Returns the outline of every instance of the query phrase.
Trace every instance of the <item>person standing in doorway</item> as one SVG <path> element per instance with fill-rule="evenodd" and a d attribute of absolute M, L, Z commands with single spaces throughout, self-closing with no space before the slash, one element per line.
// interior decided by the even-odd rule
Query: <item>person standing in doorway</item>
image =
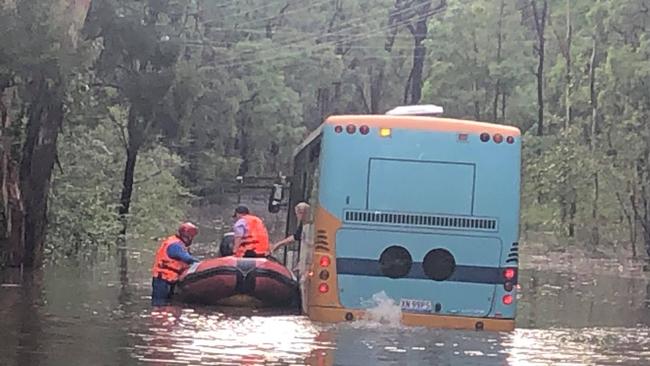
<path fill-rule="evenodd" d="M 304 202 L 299 202 L 294 208 L 294 212 L 296 216 L 297 220 L 297 226 L 293 234 L 288 236 L 284 239 L 276 243 L 272 247 L 271 252 L 275 252 L 277 249 L 297 241 L 300 246 L 302 240 L 303 230 L 303 225 L 306 223 L 309 216 L 310 205 Z"/>

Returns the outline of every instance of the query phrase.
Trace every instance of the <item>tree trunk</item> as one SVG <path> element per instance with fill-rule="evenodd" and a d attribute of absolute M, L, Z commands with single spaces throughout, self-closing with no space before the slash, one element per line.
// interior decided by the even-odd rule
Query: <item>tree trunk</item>
<path fill-rule="evenodd" d="M 241 116 L 243 118 L 239 133 L 239 148 L 241 161 L 238 172 L 238 176 L 245 176 L 248 172 L 250 167 L 249 164 L 250 154 L 251 152 L 249 146 L 249 138 L 247 130 L 248 128 L 248 116 Z"/>
<path fill-rule="evenodd" d="M 571 122 L 571 24 L 569 0 L 567 0 L 566 7 L 566 33 L 565 38 L 563 41 L 557 32 L 555 32 L 557 40 L 559 44 L 561 52 L 566 61 L 565 66 L 566 67 L 565 74 L 565 119 L 563 128 L 566 129 L 570 126 Z M 568 205 L 571 207 L 562 207 L 563 212 L 571 212 L 575 209 L 576 203 L 574 200 L 569 201 L 565 200 L 560 200 L 564 206 Z M 574 219 L 570 218 L 569 225 L 569 236 L 574 230 L 572 227 Z M 568 171 L 564 170 L 562 172 L 562 179 L 565 180 L 568 173 Z M 598 180 L 594 180 L 595 183 Z M 594 234 L 592 230 L 592 236 Z"/>
<path fill-rule="evenodd" d="M 45 75 L 38 75 L 34 81 L 31 93 L 35 97 L 27 111 L 27 118 L 26 135 L 21 159 L 20 172 L 21 193 L 25 210 L 24 223 L 24 257 L 23 262 L 26 267 L 39 267 L 42 263 L 42 255 L 46 236 L 47 218 L 47 205 L 52 172 L 56 159 L 57 152 L 56 145 L 59 131 L 62 125 L 64 115 L 63 108 L 63 88 L 60 81 L 51 82 Z M 13 229 L 22 231 L 20 225 Z"/>
<path fill-rule="evenodd" d="M 121 227 L 117 243 L 117 251 L 121 283 L 129 282 L 126 280 L 128 273 L 128 250 L 126 236 L 128 225 L 128 216 L 130 209 L 130 205 L 133 188 L 133 184 L 138 151 L 138 150 L 130 146 L 127 150 L 127 157 L 125 165 L 119 211 Z"/>
<path fill-rule="evenodd" d="M 643 235 L 644 247 L 650 257 L 650 229 L 648 221 L 646 191 L 647 177 L 646 171 L 649 168 L 645 162 L 650 155 L 650 151 L 648 142 L 646 139 L 646 147 L 641 158 L 637 158 L 634 164 L 635 182 L 633 185 L 633 191 L 630 197 L 630 201 L 636 223 L 641 226 L 641 232 Z M 642 208 L 643 212 L 639 212 Z"/>
<path fill-rule="evenodd" d="M 500 6 L 498 23 L 497 44 L 497 50 L 496 59 L 497 65 L 500 65 L 502 60 L 502 45 L 503 39 L 502 28 L 503 18 L 505 6 L 505 0 L 502 0 Z M 498 76 L 495 85 L 495 89 L 493 101 L 493 121 L 498 122 L 499 99 L 499 95 L 501 94 L 501 80 Z"/>
<path fill-rule="evenodd" d="M 538 118 L 538 128 L 537 132 L 538 136 L 542 136 L 544 133 L 544 72 L 545 50 L 545 31 L 548 8 L 548 4 L 547 0 L 543 0 L 542 9 L 538 9 L 536 0 L 531 0 L 531 5 L 535 23 L 535 29 L 537 40 L 536 50 L 538 55 L 538 62 L 536 75 L 537 79 Z"/>
<path fill-rule="evenodd" d="M 591 232 L 592 236 L 592 242 L 594 246 L 598 246 L 600 238 L 599 232 L 598 219 L 598 213 L 599 207 L 598 208 L 599 195 L 599 176 L 597 171 L 593 175 L 593 181 L 594 187 L 592 201 L 593 199 L 592 210 L 592 228 Z"/>
<path fill-rule="evenodd" d="M 620 192 L 616 192 L 616 196 L 620 206 L 622 210 L 627 223 L 629 239 L 633 258 L 637 257 L 636 241 L 637 231 L 637 219 L 634 213 L 635 209 L 634 208 L 636 204 L 636 195 L 635 193 L 636 187 L 632 182 L 628 181 L 627 184 L 628 199 L 633 209 L 629 210 L 628 209 L 624 199 Z"/>
<path fill-rule="evenodd" d="M 19 266 L 23 263 L 24 255 L 24 218 L 25 212 L 20 190 L 19 167 L 12 154 L 12 147 L 13 143 L 10 132 L 12 127 L 12 120 L 9 113 L 10 107 L 12 103 L 11 90 L 3 88 L 0 92 L 0 121 L 1 125 L 0 134 L 1 141 L 0 164 L 0 193 L 2 197 L 2 223 L 2 235 L 0 239 L 0 266 L 5 265 L 15 267 Z"/>
<path fill-rule="evenodd" d="M 637 220 L 633 215 L 627 215 L 628 219 L 630 234 L 630 239 L 633 258 L 636 258 L 638 254 L 636 245 L 638 229 Z M 636 200 L 636 186 L 632 184 L 630 196 L 630 201 L 634 203 Z"/>
<path fill-rule="evenodd" d="M 478 82 L 478 78 L 474 76 L 472 84 L 472 95 L 474 103 L 474 118 L 477 122 L 481 120 L 481 112 L 480 99 L 478 98 L 478 94 L 479 87 Z M 474 63 L 478 65 L 477 57 L 479 56 L 479 52 L 475 30 L 472 30 L 472 34 L 474 57 Z"/>
<path fill-rule="evenodd" d="M 536 74 L 537 78 L 537 89 L 538 111 L 538 128 L 537 132 L 538 136 L 542 136 L 544 133 L 544 41 L 543 36 L 540 36 L 539 45 L 539 54 L 537 72 Z"/>
<path fill-rule="evenodd" d="M 369 75 L 371 76 L 370 93 L 370 113 L 375 114 L 380 114 L 380 109 L 381 101 L 384 79 L 384 69 L 383 65 L 381 65 L 378 76 Z"/>
<path fill-rule="evenodd" d="M 333 84 L 334 90 L 334 94 L 332 103 L 333 107 L 332 112 L 334 114 L 340 114 L 340 107 L 341 87 L 341 82 L 334 82 Z M 315 129 L 318 126 L 314 126 Z"/>
<path fill-rule="evenodd" d="M 481 119 L 480 107 L 480 103 L 478 99 L 476 97 L 478 90 L 478 84 L 476 80 L 474 80 L 472 84 L 472 89 L 474 96 L 474 118 L 476 121 L 480 121 Z"/>
<path fill-rule="evenodd" d="M 598 109 L 596 87 L 596 75 L 597 41 L 596 37 L 594 34 L 592 51 L 589 70 L 590 88 L 590 102 L 592 110 L 591 117 L 591 131 L 590 148 L 592 156 L 594 159 L 597 143 L 597 125 Z M 593 181 L 594 185 L 592 209 L 592 239 L 593 245 L 597 246 L 599 243 L 598 209 L 599 189 L 598 170 L 595 170 L 593 174 Z"/>
<path fill-rule="evenodd" d="M 414 105 L 419 103 L 421 98 L 423 70 L 423 66 L 425 57 L 426 49 L 423 42 L 426 38 L 427 32 L 427 17 L 418 21 L 412 31 L 414 38 L 413 64 L 410 93 L 410 103 Z"/>
<path fill-rule="evenodd" d="M 571 73 L 572 61 L 571 55 L 572 33 L 572 29 L 570 5 L 570 0 L 566 0 L 566 36 L 565 43 L 566 47 L 565 54 L 566 67 L 565 74 L 565 128 L 567 128 L 571 125 L 572 115 L 571 88 L 572 77 Z"/>
<path fill-rule="evenodd" d="M 131 198 L 133 190 L 133 185 L 138 151 L 138 147 L 130 145 L 128 146 L 123 179 L 123 183 L 120 202 L 119 213 L 121 216 L 125 216 L 129 214 L 130 208 Z M 126 232 L 126 228 L 123 228 L 120 234 L 124 235 Z"/>
<path fill-rule="evenodd" d="M 329 92 L 330 92 L 329 88 L 318 88 L 317 93 L 317 104 L 319 112 L 320 121 L 324 120 L 328 116 L 330 112 L 330 97 Z"/>
<path fill-rule="evenodd" d="M 144 132 L 140 130 L 143 128 L 138 122 L 138 118 L 135 114 L 132 106 L 129 112 L 127 129 L 128 133 L 128 145 L 126 149 L 126 160 L 125 164 L 119 210 L 120 221 L 122 225 L 117 242 L 117 253 L 119 266 L 120 278 L 123 288 L 128 282 L 128 251 L 126 239 L 126 235 L 128 226 L 128 216 L 130 209 L 138 153 L 142 144 Z"/>
<path fill-rule="evenodd" d="M 407 81 L 404 94 L 404 104 L 416 104 L 420 102 L 422 85 L 423 67 L 426 50 L 423 43 L 427 36 L 427 23 L 429 18 L 437 13 L 445 10 L 447 5 L 446 0 L 441 0 L 435 8 L 431 8 L 432 0 L 424 0 L 406 1 L 396 0 L 394 6 L 389 12 L 388 22 L 389 24 L 389 34 L 384 47 L 387 51 L 391 50 L 397 33 L 400 26 L 406 25 L 414 37 L 413 63 L 412 68 Z"/>
<path fill-rule="evenodd" d="M 575 227 L 576 219 L 575 219 L 577 212 L 577 193 L 575 188 L 572 188 L 571 191 L 570 198 L 569 211 L 568 236 L 571 238 L 575 237 Z"/>

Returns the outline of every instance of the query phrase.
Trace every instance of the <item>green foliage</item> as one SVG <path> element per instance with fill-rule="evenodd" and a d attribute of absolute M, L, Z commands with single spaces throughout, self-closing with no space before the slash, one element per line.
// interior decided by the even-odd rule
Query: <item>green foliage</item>
<path fill-rule="evenodd" d="M 431 21 L 430 37 L 427 43 L 429 54 L 430 69 L 423 93 L 426 99 L 443 105 L 450 115 L 497 122 L 505 120 L 517 126 L 526 126 L 535 112 L 534 107 L 530 101 L 535 98 L 528 87 L 534 80 L 528 69 L 535 63 L 530 50 L 532 46 L 530 40 L 525 39 L 520 24 L 520 14 L 512 1 L 503 1 L 503 10 L 499 1 L 450 1 L 446 13 Z M 494 118 L 494 99 L 497 91 L 500 95 L 497 104 L 497 119 Z M 525 99 L 525 104 L 516 102 Z M 502 111 L 504 103 L 506 111 Z"/>
<path fill-rule="evenodd" d="M 62 171 L 56 172 L 50 197 L 49 234 L 46 250 L 49 260 L 55 261 L 64 257 L 95 260 L 98 254 L 105 253 L 114 246 L 116 234 L 121 227 L 117 210 L 121 181 L 124 156 L 124 150 L 114 127 L 106 122 L 95 127 L 81 125 L 70 128 L 62 135 L 59 150 Z M 177 225 L 184 217 L 184 212 L 191 198 L 175 176 L 182 163 L 179 157 L 161 145 L 140 155 L 138 165 L 127 241 L 130 249 L 138 251 L 149 247 L 150 238 L 161 236 Z"/>
<path fill-rule="evenodd" d="M 129 247 L 139 249 L 146 245 L 151 238 L 161 237 L 178 226 L 185 218 L 185 211 L 190 203 L 192 197 L 179 181 L 176 175 L 182 163 L 181 159 L 163 146 L 158 146 L 143 153 L 139 158 L 136 172 L 135 187 L 131 213 L 129 219 L 129 228 L 127 240 Z"/>
<path fill-rule="evenodd" d="M 63 172 L 55 171 L 54 182 L 50 196 L 49 233 L 46 250 L 49 260 L 56 260 L 62 257 L 71 257 L 75 258 L 98 255 L 98 251 L 109 248 L 113 243 L 119 224 L 117 212 L 116 187 L 115 177 L 119 176 L 121 151 L 114 132 L 104 124 L 91 129 L 82 125 L 69 128 L 60 138 L 59 153 Z"/>

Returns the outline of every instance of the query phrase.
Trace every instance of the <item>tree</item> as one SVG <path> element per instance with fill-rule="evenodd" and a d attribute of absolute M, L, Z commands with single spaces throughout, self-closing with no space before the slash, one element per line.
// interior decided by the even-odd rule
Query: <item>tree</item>
<path fill-rule="evenodd" d="M 2 126 L 7 134 L 2 155 L 2 165 L 5 232 L 3 242 L 5 262 L 10 265 L 23 265 L 35 268 L 41 264 L 47 224 L 47 204 L 52 173 L 56 160 L 57 140 L 65 114 L 65 99 L 68 88 L 74 84 L 70 78 L 87 60 L 82 52 L 78 52 L 77 33 L 89 7 L 89 1 L 61 1 L 55 2 L 19 0 L 0 8 L 0 23 L 7 25 L 7 31 L 2 34 L 0 54 L 1 68 L 0 94 L 2 101 Z M 24 126 L 19 125 L 21 119 L 25 121 Z"/>
<path fill-rule="evenodd" d="M 436 35 L 428 41 L 427 48 L 432 50 L 429 55 L 429 67 L 423 91 L 425 98 L 442 104 L 449 115 L 496 122 L 502 120 L 517 124 L 525 130 L 534 112 L 526 101 L 531 95 L 529 84 L 523 76 L 532 59 L 525 51 L 529 44 L 519 30 L 519 18 L 517 10 L 513 5 L 504 2 L 503 7 L 494 7 L 490 1 L 475 1 L 470 7 L 463 1 L 449 2 L 447 11 L 430 24 L 431 32 Z"/>
<path fill-rule="evenodd" d="M 121 274 L 124 281 L 128 269 L 126 235 L 136 172 L 138 153 L 154 143 L 160 135 L 175 133 L 192 104 L 198 88 L 196 78 L 188 66 L 183 68 L 179 62 L 185 34 L 188 26 L 187 1 L 151 1 L 145 4 L 135 1 L 125 3 L 109 1 L 103 2 L 91 13 L 91 24 L 88 28 L 89 35 L 94 38 L 101 38 L 104 46 L 98 62 L 97 82 L 99 86 L 117 89 L 117 103 L 127 106 L 123 120 L 109 114 L 122 131 L 126 156 L 118 211 L 122 224 L 118 240 L 118 252 Z"/>
<path fill-rule="evenodd" d="M 537 67 L 535 73 L 537 80 L 537 101 L 538 105 L 537 128 L 537 135 L 541 137 L 544 133 L 544 68 L 546 56 L 546 31 L 547 19 L 549 11 L 548 0 L 525 0 L 522 9 L 523 21 L 531 25 L 536 42 L 534 50 L 538 58 Z"/>
<path fill-rule="evenodd" d="M 391 27 L 391 34 L 386 43 L 386 49 L 390 50 L 394 41 L 394 38 L 399 28 L 405 25 L 409 30 L 413 36 L 414 43 L 413 54 L 413 65 L 409 76 L 404 95 L 404 104 L 418 104 L 421 98 L 424 59 L 426 51 L 423 43 L 427 36 L 427 24 L 430 17 L 442 11 L 446 8 L 447 4 L 446 0 L 442 0 L 432 9 L 432 0 L 421 0 L 405 1 L 397 0 L 392 11 L 389 15 L 389 23 Z"/>

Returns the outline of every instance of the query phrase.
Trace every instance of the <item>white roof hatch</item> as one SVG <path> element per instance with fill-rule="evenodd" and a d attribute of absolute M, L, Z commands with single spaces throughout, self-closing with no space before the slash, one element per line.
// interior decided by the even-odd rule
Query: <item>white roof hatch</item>
<path fill-rule="evenodd" d="M 386 115 L 406 115 L 435 116 L 439 115 L 443 113 L 443 107 L 431 104 L 425 105 L 417 105 L 399 106 L 392 109 L 387 112 L 386 111 Z"/>

